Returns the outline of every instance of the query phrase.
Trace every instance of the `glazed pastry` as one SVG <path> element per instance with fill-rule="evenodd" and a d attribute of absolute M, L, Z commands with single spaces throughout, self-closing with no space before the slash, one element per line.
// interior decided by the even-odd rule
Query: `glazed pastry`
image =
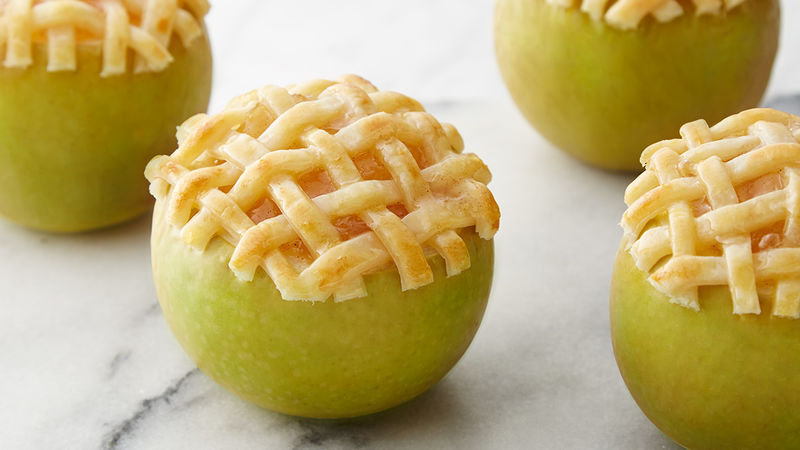
<path fill-rule="evenodd" d="M 637 28 L 645 18 L 650 17 L 658 22 L 669 22 L 687 13 L 699 16 L 704 15 L 720 15 L 732 10 L 747 0 L 691 0 L 689 11 L 677 0 L 657 0 L 653 1 L 643 0 L 546 0 L 548 3 L 566 8 L 579 8 L 597 21 L 602 21 L 621 29 L 630 29 Z"/>
<path fill-rule="evenodd" d="M 780 22 L 778 0 L 498 0 L 495 16 L 495 40 L 498 63 L 507 86 L 518 107 L 532 125 L 555 146 L 586 163 L 605 169 L 639 171 L 638 155 L 645 146 L 668 137 L 683 124 L 700 116 L 714 123 L 733 113 L 757 106 L 767 85 L 777 47 Z"/>
<path fill-rule="evenodd" d="M 153 158 L 146 171 L 156 203 L 153 231 L 153 261 L 156 284 L 164 315 L 186 351 L 208 375 L 249 401 L 284 413 L 315 417 L 349 417 L 383 410 L 416 396 L 441 378 L 465 351 L 480 322 L 488 297 L 493 265 L 492 237 L 498 229 L 499 209 L 486 185 L 491 177 L 487 168 L 475 155 L 461 153 L 463 142 L 453 126 L 439 123 L 414 100 L 397 93 L 379 91 L 360 77 L 348 76 L 338 81 L 317 80 L 284 88 L 269 85 L 236 98 L 219 114 L 193 116 L 178 130 L 179 147 L 172 155 Z"/>
<path fill-rule="evenodd" d="M 5 187 L 0 197 L 0 212 L 11 220 L 33 228 L 60 232 L 81 231 L 118 223 L 143 213 L 151 203 L 141 172 L 148 159 L 171 148 L 175 126 L 188 116 L 206 109 L 210 92 L 211 56 L 202 20 L 210 7 L 205 0 L 0 0 L 0 124 L 0 179 Z"/>
<path fill-rule="evenodd" d="M 611 319 L 614 348 L 623 377 L 637 402 L 652 421 L 678 443 L 689 448 L 796 448 L 800 443 L 800 411 L 796 408 L 800 396 L 800 238 L 800 117 L 769 109 L 752 109 L 730 117 L 711 127 L 702 119 L 682 126 L 680 139 L 662 141 L 647 148 L 641 156 L 646 169 L 628 188 L 624 199 L 629 206 L 621 221 L 625 234 L 618 256 L 611 291 Z"/>

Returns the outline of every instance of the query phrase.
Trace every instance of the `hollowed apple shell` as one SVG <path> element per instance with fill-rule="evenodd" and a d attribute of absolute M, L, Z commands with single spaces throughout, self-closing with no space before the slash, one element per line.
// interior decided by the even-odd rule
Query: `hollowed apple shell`
<path fill-rule="evenodd" d="M 324 302 L 288 301 L 282 299 L 271 279 L 261 270 L 250 283 L 237 279 L 227 266 L 234 247 L 219 238 L 214 238 L 202 253 L 191 249 L 180 238 L 177 229 L 165 223 L 161 202 L 157 202 L 153 225 L 152 248 L 153 269 L 159 299 L 165 318 L 183 348 L 206 374 L 223 386 L 246 400 L 268 409 L 292 415 L 321 418 L 338 418 L 358 416 L 385 410 L 411 399 L 426 390 L 443 377 L 465 352 L 480 324 L 488 299 L 493 271 L 493 241 L 480 239 L 471 229 L 462 233 L 470 252 L 471 269 L 447 278 L 443 259 L 437 256 L 429 259 L 435 276 L 434 283 L 402 293 L 397 270 L 387 270 L 366 276 L 367 297 L 337 303 L 330 299 Z"/>
<path fill-rule="evenodd" d="M 577 7 L 565 8 L 553 5 L 544 0 L 498 0 L 495 15 L 495 42 L 497 58 L 505 83 L 517 105 L 529 122 L 550 142 L 580 160 L 601 168 L 619 170 L 641 170 L 640 153 L 648 144 L 673 137 L 682 124 L 701 118 L 713 124 L 727 116 L 758 105 L 767 85 L 777 48 L 780 22 L 779 0 L 748 0 L 729 12 L 699 16 L 682 1 L 687 12 L 666 24 L 645 18 L 636 30 L 622 30 L 592 18 Z"/>
<path fill-rule="evenodd" d="M 153 204 L 142 173 L 147 162 L 157 154 L 169 153 L 176 146 L 174 129 L 189 116 L 206 110 L 210 94 L 212 64 L 209 44 L 204 34 L 186 48 L 175 38 L 169 49 L 175 60 L 160 72 L 133 74 L 133 53 L 129 52 L 128 71 L 122 75 L 102 78 L 102 44 L 78 44 L 77 49 L 77 71 L 47 72 L 47 47 L 40 44 L 34 45 L 34 65 L 24 69 L 0 68 L 0 214 L 17 223 L 36 229 L 59 232 L 76 232 L 116 224 L 140 215 Z"/>
<path fill-rule="evenodd" d="M 679 444 L 691 449 L 800 449 L 800 320 L 774 317 L 771 313 L 771 305 L 762 301 L 761 315 L 734 315 L 728 286 L 700 287 L 701 311 L 694 311 L 671 303 L 647 281 L 647 275 L 635 267 L 632 256 L 621 247 L 617 256 L 611 288 L 611 327 L 613 347 L 620 371 L 630 392 L 641 409 L 656 426 Z"/>

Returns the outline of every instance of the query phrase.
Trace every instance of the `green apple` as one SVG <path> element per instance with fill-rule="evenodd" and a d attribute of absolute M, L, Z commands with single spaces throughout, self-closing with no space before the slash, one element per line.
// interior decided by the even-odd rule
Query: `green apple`
<path fill-rule="evenodd" d="M 433 283 L 414 290 L 402 291 L 396 269 L 365 276 L 368 296 L 343 302 L 284 301 L 271 279 L 261 270 L 250 283 L 237 279 L 227 265 L 234 248 L 219 237 L 214 238 L 203 252 L 196 252 L 182 241 L 176 228 L 165 222 L 163 202 L 158 201 L 155 208 L 152 239 L 152 255 L 155 284 L 165 318 L 183 348 L 204 372 L 223 386 L 243 398 L 264 408 L 292 415 L 319 418 L 339 418 L 359 416 L 384 410 L 400 404 L 422 393 L 443 377 L 464 353 L 477 330 L 487 303 L 493 272 L 493 241 L 480 239 L 471 229 L 461 233 L 470 251 L 471 268 L 447 278 L 443 259 L 437 256 L 428 259 L 436 279 Z"/>
<path fill-rule="evenodd" d="M 620 371 L 635 401 L 653 423 L 676 442 L 690 449 L 800 449 L 800 320 L 777 318 L 768 313 L 772 305 L 762 304 L 761 315 L 733 315 L 731 297 L 727 286 L 700 287 L 701 311 L 695 311 L 672 303 L 648 282 L 647 274 L 636 268 L 631 255 L 621 247 L 617 256 L 611 288 L 611 327 L 613 347 Z"/>
<path fill-rule="evenodd" d="M 75 232 L 112 225 L 140 215 L 152 204 L 142 172 L 147 162 L 155 155 L 167 152 L 175 147 L 174 129 L 187 117 L 206 110 L 210 93 L 212 60 L 208 40 L 205 36 L 196 39 L 185 49 L 176 37 L 169 49 L 174 59 L 162 72 L 134 73 L 129 58 L 128 71 L 120 76 L 102 77 L 102 43 L 78 43 L 77 48 L 77 71 L 47 72 L 47 47 L 41 44 L 34 45 L 34 65 L 24 69 L 0 67 L 0 186 L 0 214 L 19 224 L 36 229 L 59 232 Z"/>
<path fill-rule="evenodd" d="M 760 101 L 768 81 L 777 47 L 779 28 L 779 0 L 748 0 L 727 13 L 697 16 L 687 2 L 683 2 L 685 14 L 663 24 L 647 18 L 635 29 L 623 30 L 594 19 L 579 9 L 555 6 L 543 0 L 498 0 L 495 13 L 495 39 L 497 60 L 506 84 L 517 105 L 531 124 L 549 141 L 582 161 L 601 168 L 617 170 L 640 170 L 639 155 L 648 144 L 670 137 L 683 124 L 701 117 L 713 124 L 733 113 L 756 106 Z"/>

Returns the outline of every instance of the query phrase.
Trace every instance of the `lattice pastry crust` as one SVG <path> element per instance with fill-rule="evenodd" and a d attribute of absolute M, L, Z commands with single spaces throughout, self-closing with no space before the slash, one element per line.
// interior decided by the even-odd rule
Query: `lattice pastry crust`
<path fill-rule="evenodd" d="M 678 0 L 545 0 L 549 3 L 566 8 L 578 7 L 594 19 L 622 29 L 635 29 L 645 17 L 651 16 L 659 22 L 668 22 L 686 13 Z M 710 14 L 715 15 L 733 9 L 747 0 L 692 0 L 696 15 Z"/>
<path fill-rule="evenodd" d="M 4 66 L 14 68 L 25 68 L 33 64 L 33 45 L 39 41 L 47 43 L 49 71 L 74 71 L 77 67 L 77 45 L 86 42 L 102 42 L 103 68 L 101 73 L 103 77 L 122 74 L 126 72 L 128 48 L 133 50 L 136 56 L 134 69 L 136 73 L 161 71 L 171 63 L 172 57 L 168 49 L 173 33 L 177 34 L 186 48 L 203 34 L 202 20 L 209 8 L 208 0 L 0 0 L 0 54 L 4 54 Z"/>
<path fill-rule="evenodd" d="M 659 142 L 647 148 L 641 158 L 647 169 L 626 189 L 625 200 L 629 207 L 622 219 L 628 246 L 638 268 L 649 273 L 651 283 L 678 304 L 695 309 L 700 308 L 697 286 L 729 284 L 735 314 L 760 314 L 760 299 L 770 299 L 774 316 L 800 318 L 800 143 L 800 117 L 769 109 L 752 109 L 730 117 L 711 127 L 701 120 L 684 125 L 680 130 L 682 138 Z"/>
<path fill-rule="evenodd" d="M 456 129 L 448 124 L 440 124 L 414 100 L 398 93 L 377 91 L 368 81 L 352 75 L 337 81 L 317 80 L 284 88 L 269 85 L 234 99 L 223 111 L 213 116 L 197 115 L 178 129 L 179 147 L 171 156 L 154 157 L 145 170 L 154 196 L 164 207 L 167 220 L 180 231 L 181 238 L 194 249 L 202 249 L 217 235 L 235 247 L 228 266 L 241 280 L 250 280 L 261 266 L 287 300 L 324 300 L 332 295 L 339 301 L 367 295 L 362 275 L 395 265 L 405 291 L 433 282 L 433 274 L 425 256 L 437 251 L 445 260 L 448 277 L 470 267 L 469 251 L 457 231 L 473 225 L 481 238 L 491 239 L 499 227 L 499 209 L 486 185 L 491 178 L 488 169 L 476 155 L 460 153 L 464 145 Z M 350 236 L 338 225 L 355 221 L 363 231 Z"/>

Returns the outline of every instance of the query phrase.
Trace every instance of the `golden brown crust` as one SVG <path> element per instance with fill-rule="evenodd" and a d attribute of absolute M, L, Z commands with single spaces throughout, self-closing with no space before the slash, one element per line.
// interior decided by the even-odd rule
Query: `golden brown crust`
<path fill-rule="evenodd" d="M 610 25 L 622 29 L 635 29 L 645 17 L 650 16 L 659 22 L 668 22 L 686 13 L 685 9 L 678 0 L 545 0 L 549 3 L 566 8 L 579 8 L 584 12 L 590 15 L 595 20 L 604 21 Z M 709 14 L 715 15 L 733 9 L 747 0 L 692 0 L 691 3 L 694 8 L 694 14 L 698 15 Z"/>
<path fill-rule="evenodd" d="M 154 72 L 163 70 L 173 59 L 168 49 L 173 34 L 177 34 L 185 47 L 203 35 L 202 21 L 209 8 L 208 0 L 0 0 L 0 53 L 6 67 L 25 68 L 33 64 L 32 47 L 37 40 L 47 43 L 48 49 L 48 71 L 75 71 L 77 56 L 76 46 L 83 42 L 103 42 L 103 69 L 100 76 L 118 75 L 126 72 L 128 48 L 136 54 L 135 72 Z"/>
<path fill-rule="evenodd" d="M 800 318 L 800 143 L 800 117 L 769 109 L 752 109 L 727 118 L 711 128 L 702 120 L 685 124 L 681 129 L 682 138 L 659 142 L 647 148 L 641 158 L 647 169 L 626 189 L 625 200 L 629 207 L 622 219 L 627 245 L 639 269 L 649 272 L 652 284 L 675 302 L 699 310 L 697 286 L 729 284 L 735 314 L 760 314 L 759 292 L 771 298 L 774 316 Z"/>
<path fill-rule="evenodd" d="M 234 99 L 223 111 L 213 116 L 197 115 L 179 128 L 179 147 L 172 155 L 153 158 L 145 172 L 157 201 L 167 203 L 168 221 L 180 231 L 185 243 L 202 250 L 214 236 L 220 236 L 236 248 L 228 265 L 240 279 L 252 279 L 258 266 L 264 269 L 287 300 L 323 300 L 332 295 L 339 301 L 366 295 L 362 275 L 395 264 L 405 291 L 434 281 L 425 253 L 437 251 L 445 260 L 449 277 L 470 267 L 469 253 L 457 230 L 474 226 L 481 237 L 489 240 L 499 228 L 499 209 L 486 185 L 491 178 L 487 167 L 473 154 L 461 154 L 463 143 L 454 127 L 437 122 L 419 103 L 401 94 L 377 91 L 368 81 L 349 75 L 338 82 L 318 80 L 285 88 L 267 86 Z M 330 187 L 314 194 L 304 191 L 301 180 L 310 174 L 329 181 Z M 364 223 L 364 232 L 351 236 L 338 232 L 336 221 L 349 218 Z M 364 154 L 372 160 L 374 169 L 386 176 L 368 178 L 355 162 Z M 279 215 L 253 220 L 258 214 L 247 214 L 267 202 Z"/>

